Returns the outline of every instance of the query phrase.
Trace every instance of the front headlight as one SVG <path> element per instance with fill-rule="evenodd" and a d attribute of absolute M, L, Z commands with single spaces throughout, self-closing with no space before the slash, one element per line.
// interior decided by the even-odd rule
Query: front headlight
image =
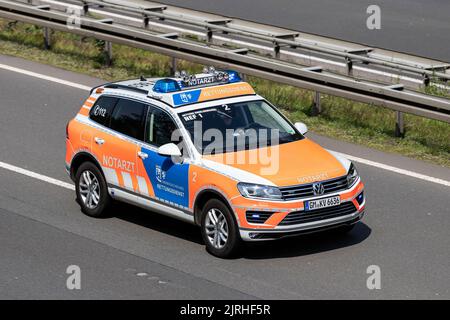
<path fill-rule="evenodd" d="M 358 178 L 358 173 L 355 167 L 352 163 L 349 169 L 349 171 L 347 175 L 347 180 L 348 186 L 349 188 L 354 185 Z"/>
<path fill-rule="evenodd" d="M 261 185 L 252 184 L 244 183 L 238 183 L 237 187 L 240 192 L 242 196 L 249 198 L 253 198 L 271 200 L 281 200 L 282 196 L 281 192 L 277 187 Z"/>

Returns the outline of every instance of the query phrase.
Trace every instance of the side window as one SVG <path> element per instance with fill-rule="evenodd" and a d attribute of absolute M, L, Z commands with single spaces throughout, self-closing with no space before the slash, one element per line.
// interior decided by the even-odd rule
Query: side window
<path fill-rule="evenodd" d="M 146 136 L 145 141 L 150 144 L 154 145 L 158 147 L 167 143 L 173 142 L 178 143 L 175 141 L 171 141 L 172 132 L 177 129 L 176 125 L 173 121 L 171 117 L 165 112 L 157 108 L 151 107 L 150 111 L 147 118 L 146 132 Z"/>
<path fill-rule="evenodd" d="M 118 99 L 113 97 L 103 96 L 98 98 L 96 102 L 90 111 L 89 117 L 94 121 L 100 124 L 105 126 L 109 126 L 110 118 Z"/>
<path fill-rule="evenodd" d="M 147 105 L 143 103 L 125 99 L 119 99 L 114 110 L 112 115 L 110 124 L 110 128 L 126 135 L 139 140 L 143 140 L 144 124 L 144 119 L 145 113 L 147 109 Z"/>

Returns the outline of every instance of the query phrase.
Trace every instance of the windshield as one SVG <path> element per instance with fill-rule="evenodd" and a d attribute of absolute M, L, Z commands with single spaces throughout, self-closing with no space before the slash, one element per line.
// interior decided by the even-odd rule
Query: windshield
<path fill-rule="evenodd" d="M 184 125 L 190 134 L 193 142 L 198 151 L 203 154 L 213 154 L 238 151 L 264 147 L 272 145 L 286 143 L 299 140 L 303 138 L 285 118 L 269 104 L 263 100 L 252 101 L 227 104 L 181 113 L 180 117 Z"/>

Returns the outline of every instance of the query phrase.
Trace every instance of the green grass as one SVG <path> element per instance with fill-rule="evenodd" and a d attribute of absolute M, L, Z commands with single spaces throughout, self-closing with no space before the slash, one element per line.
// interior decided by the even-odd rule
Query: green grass
<path fill-rule="evenodd" d="M 311 117 L 312 93 L 313 92 L 252 77 L 248 77 L 249 82 L 257 92 L 277 106 L 293 121 L 304 121 L 312 131 L 323 135 L 389 152 L 396 153 L 438 164 L 450 168 L 450 124 L 405 114 L 405 138 L 394 138 L 395 118 L 395 111 L 331 96 L 322 95 L 322 115 L 315 117 Z M 94 76 L 109 81 L 131 78 L 143 75 L 156 77 L 169 75 L 171 58 L 139 49 L 113 44 L 113 65 L 109 67 L 105 65 L 106 58 L 103 52 L 104 42 L 63 32 L 52 32 L 52 50 L 44 50 L 41 28 L 21 23 L 15 23 L 0 19 L 0 54 L 15 56 Z M 203 66 L 184 61 L 178 61 L 178 69 L 191 72 L 199 72 Z M 436 88 L 428 87 L 426 93 L 449 96 L 447 92 L 442 92 Z"/>

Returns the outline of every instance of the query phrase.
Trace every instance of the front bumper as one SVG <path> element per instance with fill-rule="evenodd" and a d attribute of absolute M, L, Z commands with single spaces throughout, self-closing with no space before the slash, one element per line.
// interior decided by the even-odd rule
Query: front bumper
<path fill-rule="evenodd" d="M 364 216 L 364 208 L 363 210 L 355 212 L 351 214 L 335 218 L 317 221 L 286 227 L 282 227 L 280 226 L 273 229 L 245 229 L 243 228 L 239 229 L 242 240 L 247 241 L 254 241 L 273 240 L 285 237 L 293 236 L 318 232 L 342 226 L 355 224 Z"/>
<path fill-rule="evenodd" d="M 304 210 L 304 201 L 309 199 L 298 201 L 293 201 L 275 204 L 273 203 L 265 203 L 263 207 L 261 202 L 252 204 L 252 206 L 247 202 L 245 206 L 239 207 L 235 206 L 235 211 L 238 215 L 240 223 L 239 230 L 241 238 L 245 241 L 257 241 L 277 239 L 284 237 L 316 232 L 341 226 L 354 224 L 360 220 L 364 214 L 366 198 L 364 195 L 361 201 L 356 198 L 364 193 L 364 186 L 360 180 L 351 188 L 345 191 L 327 195 L 328 196 L 340 195 L 342 204 L 353 203 L 353 211 L 348 209 L 346 213 L 341 209 L 337 209 L 337 214 L 330 212 L 329 217 L 324 216 L 323 218 L 314 219 L 308 218 L 304 221 L 298 220 L 297 224 L 281 223 L 291 212 L 297 215 Z M 249 223 L 245 215 L 247 210 L 254 211 L 261 211 L 266 210 L 273 212 L 264 224 Z M 343 215 L 337 215 L 340 210 Z M 319 215 L 325 214 L 322 211 Z M 284 208 L 277 208 L 282 206 Z"/>

